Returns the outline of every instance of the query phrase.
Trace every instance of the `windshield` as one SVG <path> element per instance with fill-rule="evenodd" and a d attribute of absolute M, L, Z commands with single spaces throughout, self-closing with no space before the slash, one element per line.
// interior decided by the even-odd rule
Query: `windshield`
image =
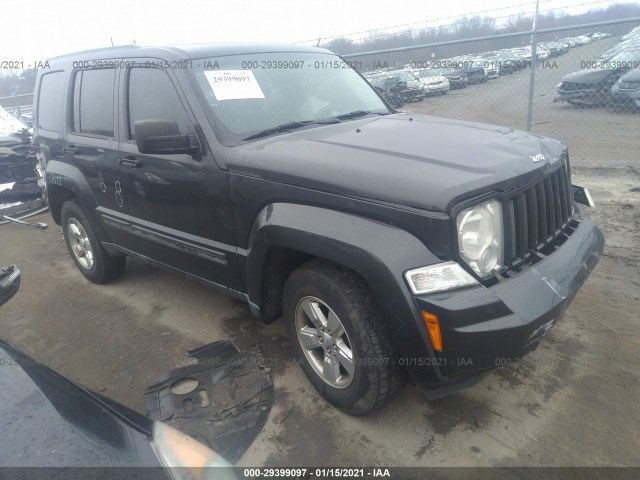
<path fill-rule="evenodd" d="M 617 54 L 610 59 L 610 62 L 614 63 L 617 62 L 621 64 L 620 68 L 639 68 L 640 56 L 640 50 L 626 50 Z M 629 63 L 630 64 L 627 66 L 623 64 Z"/>
<path fill-rule="evenodd" d="M 203 69 L 193 69 L 199 85 L 203 92 L 215 121 L 216 133 L 223 144 L 230 146 L 264 136 L 286 133 L 292 129 L 340 121 L 345 121 L 372 113 L 377 114 L 389 114 L 389 110 L 368 83 L 342 60 L 335 55 L 308 53 L 267 53 L 263 54 L 237 55 L 198 60 Z M 354 117 L 353 112 L 361 113 Z"/>
<path fill-rule="evenodd" d="M 393 72 L 401 81 L 408 82 L 415 82 L 416 80 L 414 76 L 406 70 L 401 70 L 399 71 Z"/>
<path fill-rule="evenodd" d="M 615 70 L 620 69 L 624 70 L 629 69 L 636 69 L 640 68 L 640 50 L 624 50 L 611 53 L 606 52 L 601 55 L 601 59 L 596 64 L 597 68 L 605 70 Z"/>

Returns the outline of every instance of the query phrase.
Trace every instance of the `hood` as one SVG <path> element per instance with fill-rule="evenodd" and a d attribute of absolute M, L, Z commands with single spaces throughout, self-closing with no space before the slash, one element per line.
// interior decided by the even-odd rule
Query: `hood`
<path fill-rule="evenodd" d="M 578 83 L 586 84 L 597 83 L 605 79 L 611 75 L 615 71 L 612 69 L 585 69 L 569 74 L 562 78 L 561 82 L 565 82 Z"/>
<path fill-rule="evenodd" d="M 426 85 L 438 84 L 443 83 L 448 81 L 446 77 L 444 76 L 430 76 L 432 77 L 427 77 L 421 78 L 420 82 Z"/>
<path fill-rule="evenodd" d="M 309 129 L 274 137 L 237 147 L 226 161 L 230 171 L 284 183 L 350 196 L 387 202 L 434 211 L 447 212 L 454 202 L 488 191 L 513 188 L 549 171 L 562 155 L 565 147 L 562 142 L 502 127 L 427 116 L 398 113 Z M 545 160 L 536 163 L 530 158 L 543 153 Z"/>

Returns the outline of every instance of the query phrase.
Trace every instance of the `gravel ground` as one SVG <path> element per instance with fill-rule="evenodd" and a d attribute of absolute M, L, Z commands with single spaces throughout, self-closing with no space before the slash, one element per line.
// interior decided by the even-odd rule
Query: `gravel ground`
<path fill-rule="evenodd" d="M 409 384 L 400 397 L 384 410 L 364 418 L 353 418 L 338 412 L 318 397 L 297 365 L 288 363 L 288 343 L 281 320 L 265 327 L 252 317 L 245 305 L 189 281 L 132 260 L 124 277 L 111 285 L 98 286 L 85 281 L 67 254 L 59 229 L 45 213 L 32 220 L 49 222 L 51 228 L 42 232 L 14 225 L 0 226 L 0 264 L 17 263 L 23 271 L 21 291 L 0 310 L 1 336 L 82 384 L 144 413 L 143 392 L 161 373 L 185 362 L 185 350 L 219 339 L 228 339 L 240 348 L 261 341 L 272 360 L 277 399 L 266 427 L 238 463 L 242 465 L 463 466 L 640 466 L 640 321 L 640 231 L 640 173 L 637 166 L 640 143 L 640 115 L 601 109 L 578 109 L 552 101 L 552 90 L 541 86 L 555 85 L 560 77 L 616 42 L 610 38 L 558 59 L 558 68 L 539 69 L 541 88 L 536 91 L 535 131 L 565 139 L 570 143 L 574 182 L 589 187 L 598 207 L 587 212 L 606 234 L 607 248 L 598 266 L 563 317 L 533 354 L 520 364 L 495 370 L 472 389 L 430 403 L 419 390 Z M 481 85 L 405 107 L 406 111 L 455 116 L 523 128 L 528 70 Z"/>

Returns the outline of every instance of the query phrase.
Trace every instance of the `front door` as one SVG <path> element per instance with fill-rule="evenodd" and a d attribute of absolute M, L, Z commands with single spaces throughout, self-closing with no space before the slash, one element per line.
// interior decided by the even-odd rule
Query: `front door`
<path fill-rule="evenodd" d="M 167 119 L 175 121 L 182 135 L 193 131 L 195 122 L 174 76 L 168 71 L 156 68 L 136 67 L 125 70 L 121 84 L 123 110 L 119 159 L 123 169 L 123 189 L 126 194 L 133 233 L 137 237 L 139 253 L 160 263 L 222 285 L 228 285 L 231 249 L 227 250 L 217 242 L 203 236 L 198 221 L 210 184 L 205 173 L 206 156 L 193 157 L 186 154 L 160 155 L 141 155 L 136 144 L 134 123 L 139 120 L 156 119 Z"/>

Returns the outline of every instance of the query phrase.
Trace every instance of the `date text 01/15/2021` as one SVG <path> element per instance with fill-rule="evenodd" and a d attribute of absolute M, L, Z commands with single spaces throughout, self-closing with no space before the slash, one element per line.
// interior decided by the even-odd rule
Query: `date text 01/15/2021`
<path fill-rule="evenodd" d="M 311 477 L 324 478 L 363 478 L 367 477 L 382 478 L 391 478 L 391 471 L 387 468 L 342 468 L 324 467 L 322 468 L 247 468 L 243 469 L 243 474 L 244 478 L 307 478 Z"/>

